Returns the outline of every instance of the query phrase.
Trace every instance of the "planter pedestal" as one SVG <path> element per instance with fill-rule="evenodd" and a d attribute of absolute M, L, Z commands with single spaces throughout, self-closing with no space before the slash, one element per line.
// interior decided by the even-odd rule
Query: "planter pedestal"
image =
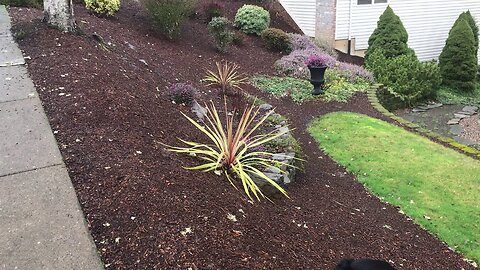
<path fill-rule="evenodd" d="M 324 77 L 327 66 L 322 66 L 320 67 L 308 67 L 310 71 L 311 75 L 311 79 L 310 81 L 314 88 L 312 92 L 312 95 L 319 95 L 325 93 L 324 89 L 325 81 Z"/>

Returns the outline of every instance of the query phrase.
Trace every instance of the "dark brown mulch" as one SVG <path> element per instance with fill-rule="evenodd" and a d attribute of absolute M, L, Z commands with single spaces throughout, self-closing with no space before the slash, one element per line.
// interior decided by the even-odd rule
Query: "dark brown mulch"
<path fill-rule="evenodd" d="M 287 188 L 292 200 L 277 198 L 274 204 L 266 202 L 250 204 L 242 193 L 236 192 L 224 178 L 211 174 L 187 171 L 181 168 L 195 163 L 194 159 L 165 152 L 159 143 L 177 144 L 176 137 L 196 139 L 201 137 L 178 112 L 189 109 L 172 103 L 165 97 L 165 90 L 171 82 L 189 82 L 201 89 L 201 99 L 222 100 L 216 92 L 201 85 L 199 81 L 204 75 L 205 68 L 212 68 L 215 60 L 226 59 L 235 61 L 248 73 L 271 73 L 271 66 L 281 55 L 268 52 L 257 38 L 245 36 L 245 46 L 235 48 L 226 56 L 218 55 L 213 49 L 208 38 L 205 25 L 200 19 L 189 19 L 180 39 L 174 42 L 166 41 L 154 34 L 136 5 L 126 3 L 115 18 L 103 19 L 90 15 L 80 6 L 76 6 L 77 20 L 88 37 L 76 36 L 49 29 L 39 21 L 42 12 L 29 9 L 11 9 L 15 23 L 29 23 L 33 31 L 19 44 L 30 58 L 28 68 L 37 87 L 57 139 L 95 242 L 105 264 L 112 269 L 329 269 L 343 257 L 384 259 L 393 263 L 399 269 L 474 269 L 462 257 L 398 212 L 397 208 L 385 204 L 367 192 L 355 177 L 322 153 L 305 130 L 306 124 L 316 116 L 342 110 L 358 112 L 382 118 L 369 104 L 364 94 L 358 95 L 347 104 L 314 102 L 297 106 L 288 100 L 272 100 L 249 86 L 246 91 L 260 95 L 277 106 L 279 111 L 291 119 L 307 160 L 305 171 L 299 175 L 296 183 Z M 95 31 L 110 44 L 110 52 L 102 49 L 88 36 Z M 234 222 L 226 218 L 229 213 L 235 215 L 238 221 Z M 227 2 L 237 8 L 243 2 Z M 182 237 L 187 227 L 193 232 Z"/>

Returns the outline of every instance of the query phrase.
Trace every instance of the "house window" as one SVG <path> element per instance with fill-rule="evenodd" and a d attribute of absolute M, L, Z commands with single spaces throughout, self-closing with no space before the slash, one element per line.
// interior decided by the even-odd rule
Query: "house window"
<path fill-rule="evenodd" d="M 357 4 L 360 5 L 375 4 L 384 3 L 388 3 L 388 0 L 357 0 Z"/>

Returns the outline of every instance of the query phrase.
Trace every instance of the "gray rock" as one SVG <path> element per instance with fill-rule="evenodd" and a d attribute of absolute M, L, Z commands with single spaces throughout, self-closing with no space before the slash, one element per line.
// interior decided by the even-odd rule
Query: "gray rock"
<path fill-rule="evenodd" d="M 478 107 L 476 106 L 465 106 L 462 110 L 462 111 L 466 111 L 474 113 L 478 111 Z"/>
<path fill-rule="evenodd" d="M 207 114 L 207 109 L 202 106 L 195 100 L 193 103 L 191 111 L 196 114 L 200 121 L 203 121 L 205 117 Z"/>
<path fill-rule="evenodd" d="M 468 139 L 462 137 L 456 136 L 454 137 L 455 141 L 456 141 L 460 143 L 468 146 L 473 145 L 476 143 Z"/>
<path fill-rule="evenodd" d="M 260 104 L 259 109 L 262 110 L 268 111 L 273 109 L 273 106 L 267 103 L 261 105 Z"/>
<path fill-rule="evenodd" d="M 285 126 L 283 126 L 279 128 L 279 133 L 288 133 L 289 132 L 289 128 Z"/>
<path fill-rule="evenodd" d="M 286 185 L 291 183 L 292 182 L 288 175 L 289 174 L 284 174 L 283 179 L 283 184 L 284 184 Z"/>
<path fill-rule="evenodd" d="M 456 113 L 454 114 L 455 118 L 461 119 L 469 117 L 469 115 L 466 115 L 462 113 Z"/>
<path fill-rule="evenodd" d="M 462 126 L 458 125 L 451 125 L 450 128 L 450 132 L 455 135 L 458 135 L 462 134 L 464 130 Z"/>
<path fill-rule="evenodd" d="M 265 172 L 270 173 L 274 173 L 278 174 L 282 172 L 281 171 L 280 168 L 274 167 L 275 166 L 271 166 L 267 168 Z"/>
<path fill-rule="evenodd" d="M 286 154 L 284 153 L 277 153 L 279 154 L 274 154 L 272 155 L 272 159 L 275 160 L 282 161 L 286 159 Z"/>
<path fill-rule="evenodd" d="M 457 113 L 462 114 L 469 116 L 473 115 L 474 113 L 475 115 L 475 112 L 467 111 L 461 111 Z"/>
<path fill-rule="evenodd" d="M 443 106 L 443 104 L 441 103 L 433 103 L 435 104 L 430 104 L 426 106 L 428 110 L 429 109 L 432 109 L 437 108 Z"/>
<path fill-rule="evenodd" d="M 273 181 L 279 184 L 282 184 L 283 180 L 283 175 L 275 173 L 265 173 L 265 177 L 266 176 L 269 178 Z"/>
<path fill-rule="evenodd" d="M 425 109 L 417 108 L 413 108 L 412 111 L 414 113 L 422 112 L 426 112 L 426 110 Z"/>
<path fill-rule="evenodd" d="M 461 119 L 455 118 L 450 120 L 447 122 L 447 125 L 455 125 L 459 124 L 459 123 Z"/>

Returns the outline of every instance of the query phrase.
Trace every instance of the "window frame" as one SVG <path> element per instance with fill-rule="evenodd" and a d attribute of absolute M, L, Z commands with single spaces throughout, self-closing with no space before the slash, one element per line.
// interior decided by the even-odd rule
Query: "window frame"
<path fill-rule="evenodd" d="M 356 3 L 357 6 L 375 5 L 385 4 L 389 4 L 389 0 L 386 0 L 386 2 L 378 3 L 376 3 L 374 2 L 378 0 L 370 0 L 370 3 L 360 4 L 359 3 L 360 0 L 357 0 Z"/>

